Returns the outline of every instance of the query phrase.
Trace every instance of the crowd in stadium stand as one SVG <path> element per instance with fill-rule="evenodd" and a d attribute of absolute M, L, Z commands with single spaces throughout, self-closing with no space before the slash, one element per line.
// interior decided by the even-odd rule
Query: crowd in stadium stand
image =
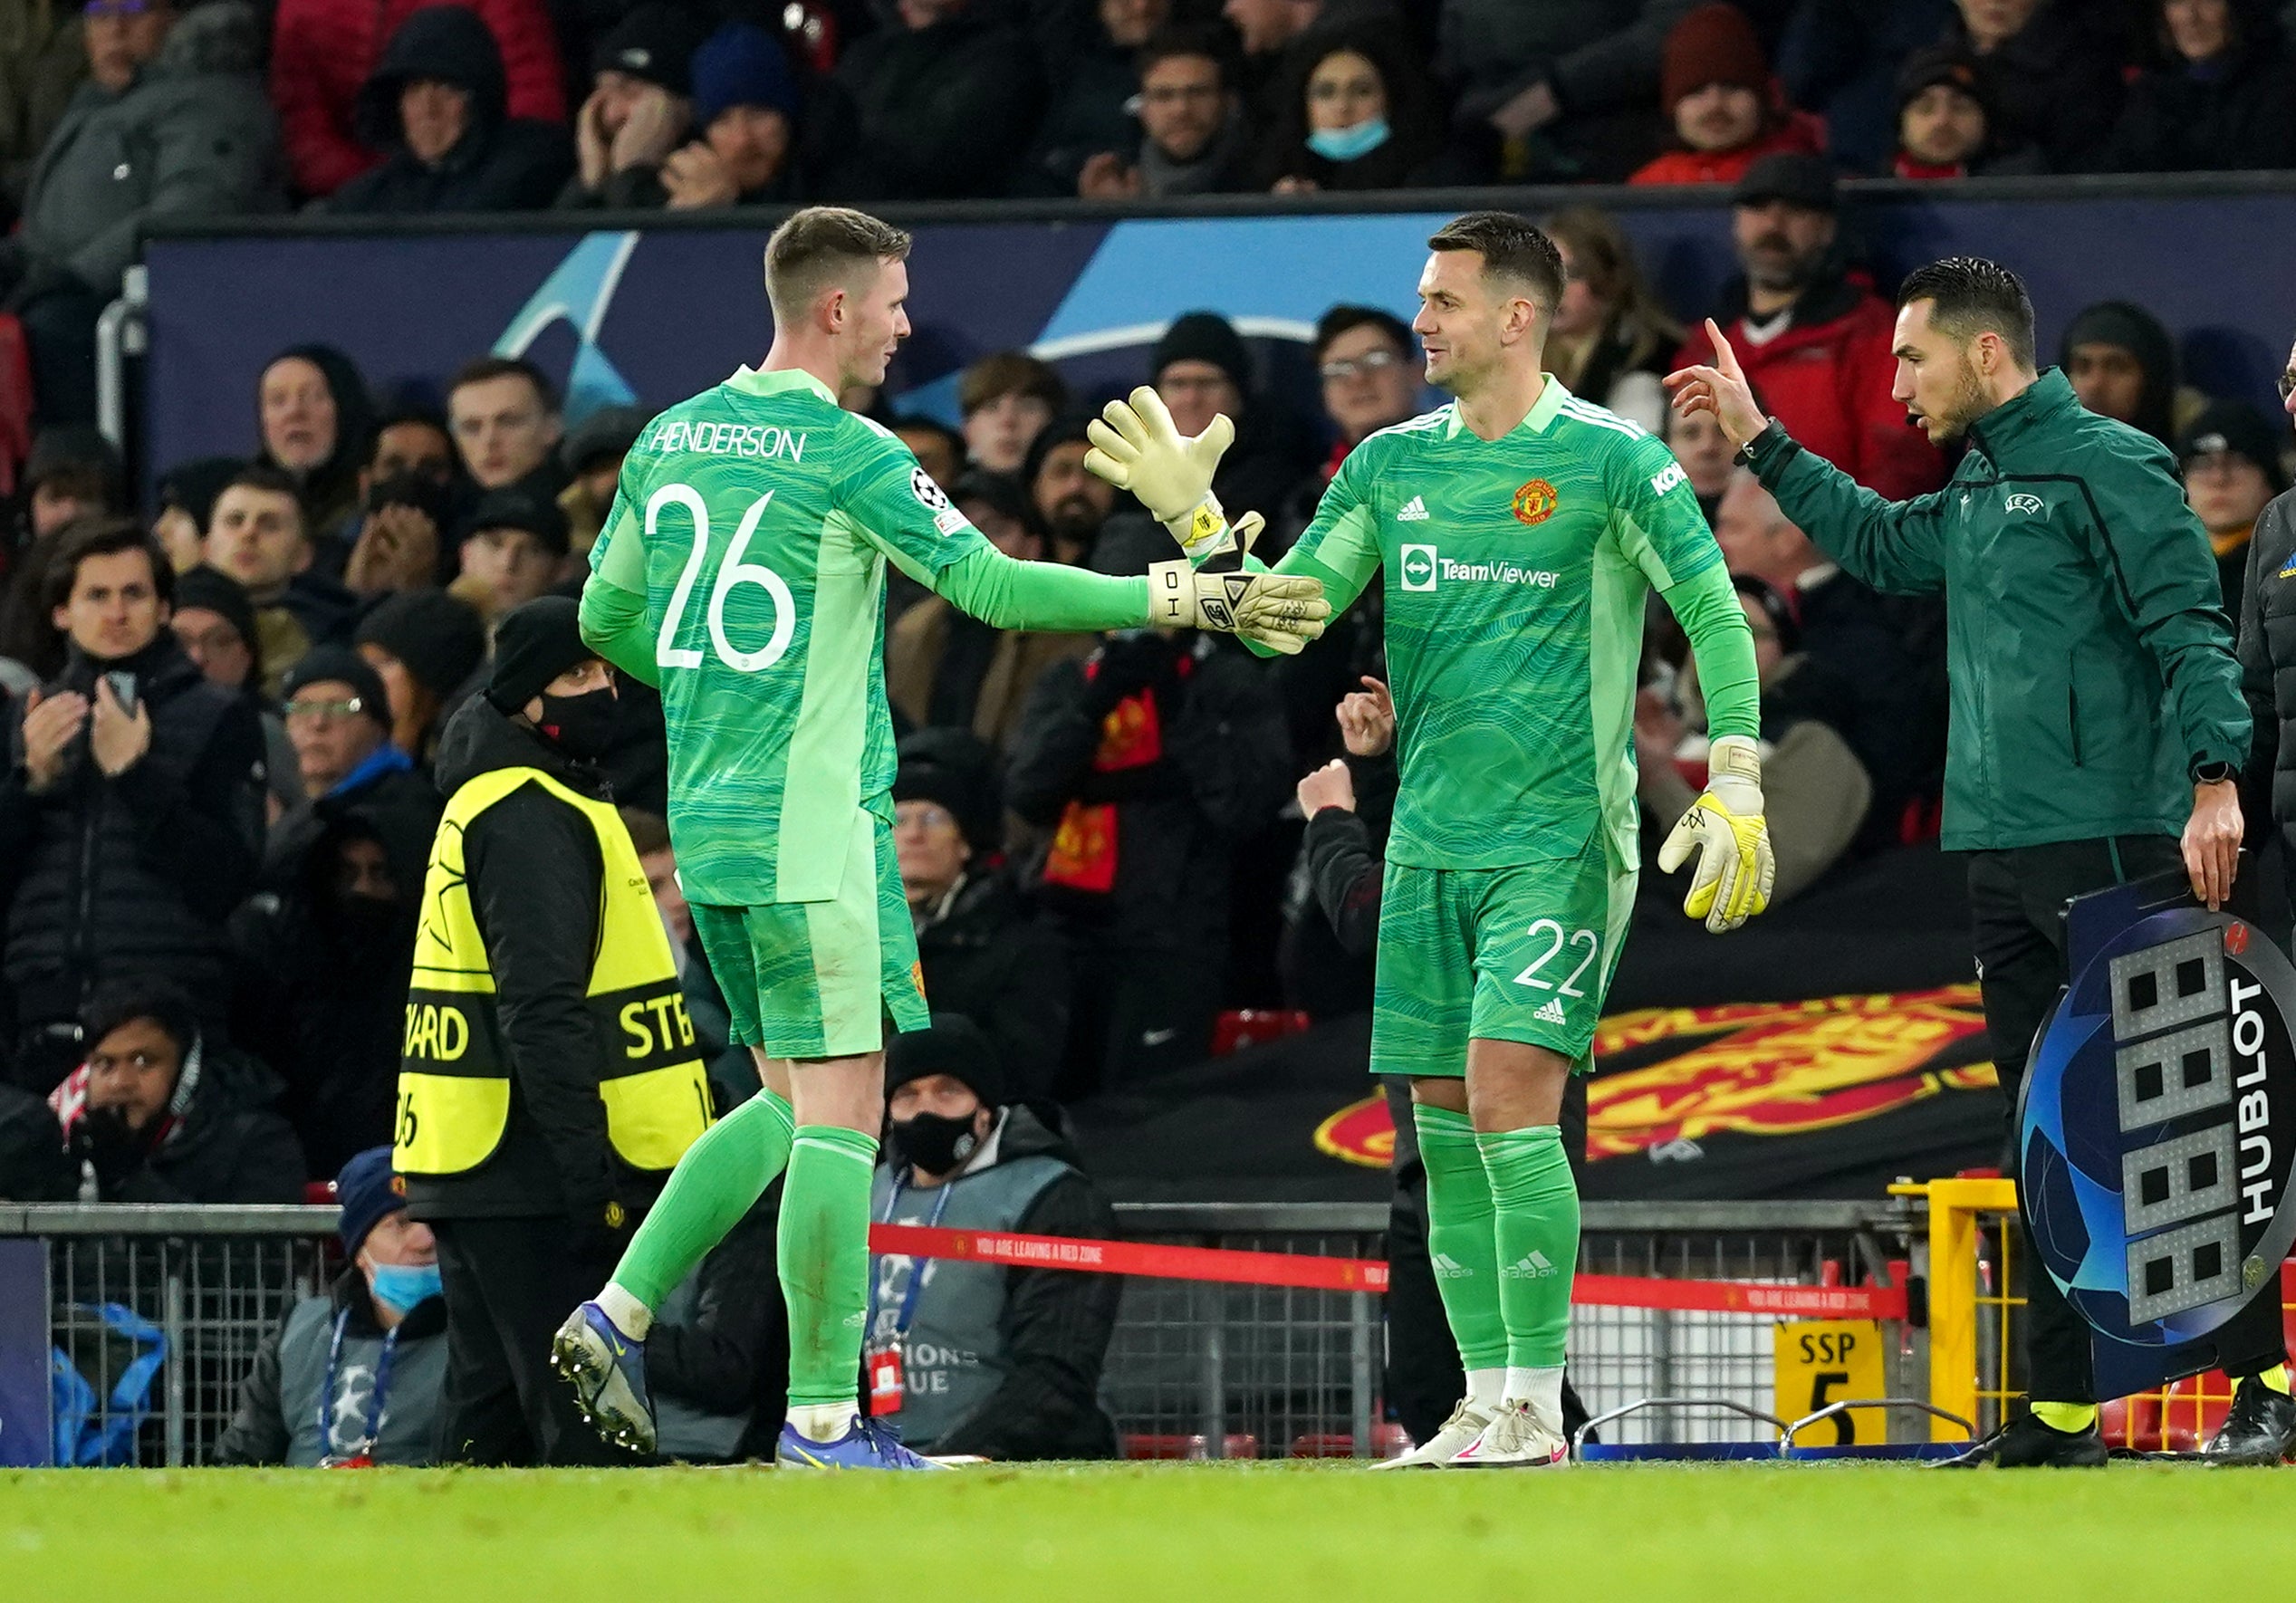
<path fill-rule="evenodd" d="M 1780 897 L 1936 831 L 1945 705 L 1942 606 L 1877 594 L 1825 561 L 1705 418 L 1669 417 L 1657 378 L 1706 355 L 1705 316 L 1724 327 L 1768 408 L 1813 450 L 1892 498 L 1936 488 L 1948 466 L 1889 399 L 1891 302 L 1861 261 L 1837 179 L 2296 166 L 2296 66 L 2262 0 L 1759 0 L 1739 6 L 1662 0 L 912 0 L 729 4 L 238 0 L 0 0 L 0 169 L 17 226 L 0 250 L 0 294 L 29 340 L 41 427 L 0 545 L 0 677 L 9 761 L 0 785 L 0 1198 L 286 1202 L 389 1140 L 418 902 L 443 798 L 432 769 L 446 719 L 485 683 L 495 621 L 541 594 L 577 593 L 643 408 L 565 418 L 552 380 L 527 361 L 481 356 L 432 385 L 380 394 L 341 351 L 299 344 L 264 368 L 237 456 L 157 464 L 159 504 L 142 519 L 94 416 L 89 340 L 147 221 L 309 209 L 360 215 L 1069 197 L 1102 200 L 1579 180 L 1722 186 L 1741 271 L 1712 306 L 1661 304 L 1616 222 L 1585 206 L 1547 218 L 1570 273 L 1546 357 L 1565 385 L 1667 437 L 1715 526 L 1756 638 Z M 1325 1019 L 1369 1009 L 1377 856 L 1395 785 L 1377 587 L 1301 658 L 1267 664 L 1212 636 L 1000 633 L 895 576 L 888 590 L 886 686 L 902 737 L 895 843 L 934 1006 L 974 1023 L 995 1059 L 975 1106 L 1014 1109 L 1057 1150 L 1064 1104 L 1146 1086 L 1206 1055 L 1222 1007 L 1280 1005 Z M 1237 330 L 1211 311 L 1177 316 L 1141 369 L 1187 434 L 1224 411 L 1238 427 L 1215 487 L 1227 506 L 1266 514 L 1268 556 L 1295 539 L 1349 448 L 1433 404 L 1411 331 L 1384 310 L 1340 305 L 1315 330 L 1321 416 L 1294 416 Z M 1170 542 L 1141 507 L 1084 471 L 1086 397 L 1027 352 L 1000 351 L 965 370 L 954 429 L 885 394 L 850 398 L 899 435 L 970 520 L 1007 554 L 1137 574 Z M 2289 479 L 2286 423 L 2180 384 L 2174 338 L 2144 307 L 2107 301 L 2075 315 L 2055 353 L 2084 403 L 2173 446 L 2237 617 L 2251 530 Z M 606 773 L 655 892 L 723 1101 L 755 1089 L 677 888 L 658 697 L 626 680 Z M 1704 782 L 1705 734 L 1686 642 L 1654 606 L 1635 714 L 1647 840 L 1655 844 Z M 245 1417 L 245 1456 L 324 1452 L 276 1419 Z M 389 1208 L 346 1190 L 345 1250 L 358 1256 Z M 391 1325 L 345 1281 L 333 1295 L 364 1340 Z M 311 1359 L 269 1355 L 272 1402 Z M 1668 910 L 1681 892 L 1646 864 L 1645 901 Z M 770 1253 L 770 1228 L 721 1250 Z"/>

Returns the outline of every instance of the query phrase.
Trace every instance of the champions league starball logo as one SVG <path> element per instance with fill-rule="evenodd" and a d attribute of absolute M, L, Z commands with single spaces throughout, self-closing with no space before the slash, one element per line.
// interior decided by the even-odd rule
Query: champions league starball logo
<path fill-rule="evenodd" d="M 2242 918 L 2186 906 L 2141 917 L 2089 955 L 2037 1040 L 2020 1109 L 2022 1201 L 2037 1254 L 2070 1302 L 2106 1339 L 2137 1347 L 2165 1348 L 2206 1336 L 2234 1316 L 2275 1274 L 2296 1236 L 2296 1199 L 2289 1185 L 2296 1157 L 2295 967 L 2271 941 Z"/>

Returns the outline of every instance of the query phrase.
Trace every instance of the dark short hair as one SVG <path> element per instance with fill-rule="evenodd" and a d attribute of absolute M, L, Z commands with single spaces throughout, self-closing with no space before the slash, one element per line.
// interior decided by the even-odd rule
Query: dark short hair
<path fill-rule="evenodd" d="M 84 1045 L 91 1051 L 102 1038 L 126 1024 L 149 1018 L 174 1041 L 180 1055 L 187 1055 L 197 1034 L 197 1015 L 184 993 L 168 981 L 148 976 L 110 981 L 98 987 L 82 1010 L 81 1017 Z"/>
<path fill-rule="evenodd" d="M 764 249 L 764 274 L 768 298 L 779 321 L 786 321 L 812 302 L 835 276 L 858 264 L 905 260 L 912 245 L 911 236 L 905 231 L 860 210 L 837 206 L 808 206 L 792 215 L 774 230 Z"/>
<path fill-rule="evenodd" d="M 1566 282 L 1560 254 L 1552 241 L 1527 218 L 1516 214 L 1494 210 L 1465 213 L 1430 236 L 1427 246 L 1435 252 L 1474 251 L 1482 254 L 1485 273 L 1506 275 L 1528 285 L 1550 313 L 1560 302 Z"/>
<path fill-rule="evenodd" d="M 642 858 L 672 849 L 672 841 L 667 821 L 660 814 L 633 806 L 624 806 L 617 810 L 637 855 Z"/>
<path fill-rule="evenodd" d="M 1320 318 L 1315 328 L 1312 347 L 1319 362 L 1331 344 L 1341 335 L 1361 326 L 1375 326 L 1392 341 L 1407 360 L 1415 354 L 1415 340 L 1408 325 L 1390 312 L 1378 308 L 1344 303 L 1332 306 Z"/>
<path fill-rule="evenodd" d="M 176 577 L 163 545 L 150 531 L 136 521 L 104 514 L 89 514 L 72 519 L 54 534 L 55 544 L 44 571 L 42 600 L 47 612 L 67 604 L 75 586 L 79 566 L 90 558 L 140 550 L 149 561 L 158 599 L 172 607 Z"/>
<path fill-rule="evenodd" d="M 1157 31 L 1134 55 L 1135 78 L 1144 81 L 1150 69 L 1166 60 L 1181 57 L 1199 57 L 1210 60 L 1215 66 L 1223 92 L 1234 89 L 1235 69 L 1232 60 L 1229 40 L 1232 36 L 1222 27 L 1202 24 L 1168 25 Z"/>
<path fill-rule="evenodd" d="M 893 417 L 886 425 L 896 436 L 909 432 L 928 433 L 940 437 L 955 454 L 961 466 L 966 456 L 966 447 L 961 433 L 937 418 L 917 413 L 904 413 Z"/>
<path fill-rule="evenodd" d="M 371 466 L 378 456 L 383 433 L 394 427 L 418 426 L 430 429 L 447 440 L 451 453 L 453 443 L 452 433 L 446 418 L 433 407 L 418 403 L 404 403 L 382 410 L 375 418 L 366 454 L 366 465 Z"/>
<path fill-rule="evenodd" d="M 2035 358 L 2034 313 L 2026 288 L 2015 273 L 1990 260 L 1973 256 L 1956 256 L 1935 262 L 1910 274 L 1901 284 L 1896 302 L 1900 309 L 1923 299 L 1933 302 L 1929 322 L 1940 331 L 1965 343 L 1989 331 L 2000 336 L 2022 368 L 2032 370 Z"/>
<path fill-rule="evenodd" d="M 1068 388 L 1056 369 L 1023 350 L 1000 350 L 980 358 L 964 369 L 959 383 L 959 410 L 965 416 L 1006 395 L 1016 394 L 1042 401 L 1056 415 L 1068 406 Z"/>
<path fill-rule="evenodd" d="M 284 496 L 295 504 L 297 521 L 306 538 L 311 535 L 297 482 L 284 470 L 264 462 L 250 462 L 235 471 L 218 491 L 216 501 L 210 504 L 209 525 L 213 524 L 215 505 L 219 504 L 223 494 L 235 487 L 245 487 Z"/>
<path fill-rule="evenodd" d="M 489 355 L 468 361 L 452 377 L 447 391 L 450 403 L 453 394 L 464 388 L 505 377 L 519 377 L 530 383 L 544 411 L 554 415 L 560 411 L 560 399 L 555 387 L 537 365 L 524 358 L 510 358 Z"/>

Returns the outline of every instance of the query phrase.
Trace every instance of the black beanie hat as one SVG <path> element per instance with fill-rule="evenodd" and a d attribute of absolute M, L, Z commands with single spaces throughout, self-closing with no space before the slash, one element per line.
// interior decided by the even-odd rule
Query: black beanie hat
<path fill-rule="evenodd" d="M 1192 311 L 1175 320 L 1153 348 L 1149 368 L 1150 383 L 1158 381 L 1169 365 L 1178 360 L 1204 360 L 1222 369 L 1241 392 L 1248 396 L 1252 389 L 1252 368 L 1246 346 L 1232 324 L 1223 316 L 1209 311 Z"/>
<path fill-rule="evenodd" d="M 979 1026 L 968 1018 L 945 1012 L 934 1012 L 927 1030 L 894 1034 L 886 1047 L 886 1090 L 889 1096 L 903 1084 L 933 1075 L 946 1075 L 968 1086 L 985 1107 L 1000 1107 L 1007 1099 L 1005 1080 L 995 1048 Z"/>
<path fill-rule="evenodd" d="M 255 610 L 245 589 L 228 575 L 203 563 L 177 577 L 172 608 L 178 614 L 189 608 L 214 611 L 230 623 L 251 651 L 260 651 Z"/>
<path fill-rule="evenodd" d="M 1085 419 L 1071 417 L 1057 418 L 1040 432 L 1032 442 L 1024 457 L 1018 481 L 1033 500 L 1037 481 L 1051 453 L 1062 444 L 1090 443 Z"/>
<path fill-rule="evenodd" d="M 703 37 L 702 29 L 677 6 L 653 3 L 632 8 L 593 44 L 591 65 L 594 73 L 613 71 L 652 83 L 672 94 L 683 97 L 691 94 L 690 62 Z"/>
<path fill-rule="evenodd" d="M 285 674 L 279 694 L 283 704 L 303 687 L 323 681 L 338 681 L 350 685 L 361 704 L 361 710 L 387 732 L 391 728 L 391 715 L 387 693 L 377 672 L 352 648 L 331 644 L 312 648 Z"/>
<path fill-rule="evenodd" d="M 495 630 L 494 664 L 485 693 L 490 703 L 505 715 L 517 714 L 557 676 L 597 655 L 580 638 L 578 601 L 566 596 L 546 595 L 522 605 L 504 617 Z"/>
<path fill-rule="evenodd" d="M 458 543 L 485 530 L 506 528 L 532 533 L 554 556 L 564 557 L 571 549 L 569 526 L 564 513 L 552 502 L 517 487 L 504 487 L 485 493 L 459 522 L 456 538 Z"/>
<path fill-rule="evenodd" d="M 1001 802 L 994 753 L 967 728 L 933 727 L 912 732 L 898 744 L 898 764 L 892 790 L 894 802 L 924 801 L 941 805 L 955 818 L 968 844 L 977 854 L 996 850 L 1000 844 Z"/>
<path fill-rule="evenodd" d="M 474 608 L 443 590 L 417 590 L 393 595 L 374 608 L 356 629 L 354 644 L 374 644 L 402 662 L 414 678 L 443 701 L 466 682 L 485 658 L 486 638 L 484 622 Z"/>
<path fill-rule="evenodd" d="M 2211 401 L 2194 419 L 2178 443 L 2177 455 L 2181 466 L 2207 456 L 2228 454 L 2247 459 L 2262 473 L 2276 494 L 2287 489 L 2289 480 L 2282 464 L 2281 448 L 2287 431 L 2276 427 L 2253 407 L 2234 398 Z M 179 591 L 178 606 L 183 605 Z"/>

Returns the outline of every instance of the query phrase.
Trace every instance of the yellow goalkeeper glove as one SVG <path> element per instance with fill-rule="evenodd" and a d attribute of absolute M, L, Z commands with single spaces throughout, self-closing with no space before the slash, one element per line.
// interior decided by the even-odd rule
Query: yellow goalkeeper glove
<path fill-rule="evenodd" d="M 1113 400 L 1086 427 L 1091 446 L 1083 461 L 1087 469 L 1117 487 L 1129 492 L 1171 533 L 1194 565 L 1239 568 L 1243 553 L 1210 485 L 1222 456 L 1234 437 L 1234 425 L 1224 414 L 1216 414 L 1200 436 L 1182 437 L 1155 389 L 1143 385 L 1125 399 Z"/>
<path fill-rule="evenodd" d="M 1296 654 L 1322 633 L 1331 611 L 1321 581 L 1310 576 L 1234 571 L 1221 572 L 1197 571 L 1186 558 L 1151 564 L 1148 570 L 1151 626 L 1229 633 L 1282 655 Z M 1259 514 L 1247 514 L 1236 530 L 1245 548 L 1260 530 Z"/>
<path fill-rule="evenodd" d="M 1696 850 L 1700 859 L 1683 907 L 1687 916 L 1705 918 L 1707 929 L 1717 934 L 1733 930 L 1768 907 L 1776 868 L 1764 819 L 1759 754 L 1754 742 L 1743 736 L 1724 736 L 1711 744 L 1708 787 L 1670 831 L 1657 859 L 1661 870 L 1675 871 Z"/>

